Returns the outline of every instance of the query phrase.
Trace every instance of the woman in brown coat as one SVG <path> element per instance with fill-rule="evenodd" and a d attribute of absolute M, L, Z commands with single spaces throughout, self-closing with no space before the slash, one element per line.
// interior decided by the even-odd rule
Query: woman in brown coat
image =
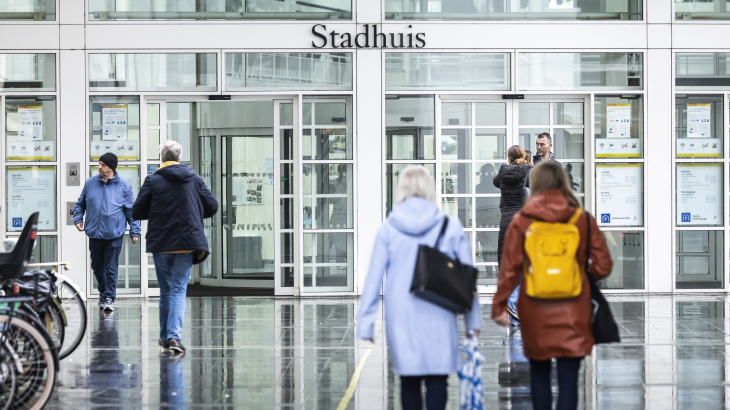
<path fill-rule="evenodd" d="M 594 342 L 592 334 L 592 308 L 588 278 L 583 274 L 581 294 L 574 299 L 557 301 L 531 298 L 525 294 L 525 275 L 522 275 L 518 308 L 521 320 L 524 355 L 530 359 L 531 391 L 534 410 L 551 409 L 550 367 L 551 359 L 557 358 L 559 391 L 557 410 L 575 409 L 577 405 L 577 376 L 583 356 L 591 354 Z M 493 301 L 492 318 L 502 326 L 508 326 L 507 300 L 523 268 L 529 268 L 530 262 L 524 249 L 526 231 L 535 219 L 550 222 L 567 222 L 581 204 L 573 194 L 564 171 L 558 162 L 546 161 L 538 165 L 532 172 L 532 191 L 530 199 L 514 217 L 506 235 L 502 260 L 499 273 L 498 288 Z M 591 224 L 589 273 L 598 281 L 610 275 L 613 263 L 604 238 L 593 217 L 583 211 L 576 223 L 580 236 L 580 243 L 576 255 L 579 266 L 585 266 L 587 239 L 587 223 Z"/>

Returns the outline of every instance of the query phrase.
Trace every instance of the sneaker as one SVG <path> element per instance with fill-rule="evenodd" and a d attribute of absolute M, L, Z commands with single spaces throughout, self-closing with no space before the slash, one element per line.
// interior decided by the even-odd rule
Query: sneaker
<path fill-rule="evenodd" d="M 185 347 L 182 344 L 179 340 L 173 339 L 172 338 L 168 340 L 169 349 L 174 352 L 179 353 L 185 353 L 186 351 Z"/>
<path fill-rule="evenodd" d="M 106 304 L 106 300 L 100 298 L 98 304 L 99 309 L 103 310 L 104 309 L 105 309 Z"/>
<path fill-rule="evenodd" d="M 105 301 L 105 303 L 104 310 L 107 311 L 113 312 L 114 310 L 114 303 L 113 299 L 109 298 L 108 297 Z"/>
<path fill-rule="evenodd" d="M 169 342 L 162 339 L 158 339 L 158 344 L 162 349 L 166 351 L 169 350 L 170 346 Z"/>

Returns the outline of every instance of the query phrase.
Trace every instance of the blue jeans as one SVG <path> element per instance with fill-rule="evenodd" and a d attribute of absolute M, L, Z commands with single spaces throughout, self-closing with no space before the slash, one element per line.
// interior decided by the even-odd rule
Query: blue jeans
<path fill-rule="evenodd" d="M 556 410 L 576 410 L 578 402 L 578 374 L 583 357 L 577 358 L 557 358 L 558 397 Z M 552 394 L 550 372 L 551 374 L 551 360 L 538 361 L 530 359 L 530 378 L 531 394 L 534 410 L 550 410 L 552 407 Z"/>
<path fill-rule="evenodd" d="M 89 248 L 91 256 L 91 266 L 98 285 L 97 287 L 101 300 L 111 298 L 113 301 L 116 297 L 116 289 L 119 261 L 123 236 L 115 239 L 109 240 L 89 238 Z"/>
<path fill-rule="evenodd" d="M 519 314 L 518 310 L 517 309 L 517 304 L 519 297 L 520 287 L 519 283 L 514 290 L 510 295 L 507 302 L 508 306 L 513 310 Z M 512 325 L 518 325 L 519 323 L 520 322 L 516 321 L 510 316 L 510 320 Z"/>
<path fill-rule="evenodd" d="M 159 312 L 160 330 L 160 339 L 165 340 L 172 339 L 181 340 L 182 327 L 185 308 L 187 285 L 193 260 L 193 252 L 188 253 L 153 253 L 153 257 L 160 290 Z"/>

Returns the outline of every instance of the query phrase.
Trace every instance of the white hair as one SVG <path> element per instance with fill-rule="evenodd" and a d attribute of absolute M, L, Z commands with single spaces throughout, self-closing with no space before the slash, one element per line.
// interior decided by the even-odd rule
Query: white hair
<path fill-rule="evenodd" d="M 160 146 L 160 155 L 162 162 L 173 161 L 180 162 L 182 158 L 183 149 L 181 145 L 177 142 L 173 140 L 167 140 L 164 144 Z"/>
<path fill-rule="evenodd" d="M 436 196 L 434 180 L 432 174 L 423 166 L 409 166 L 399 173 L 398 183 L 396 197 L 396 203 L 399 203 L 411 197 L 420 197 L 432 202 L 436 203 Z"/>

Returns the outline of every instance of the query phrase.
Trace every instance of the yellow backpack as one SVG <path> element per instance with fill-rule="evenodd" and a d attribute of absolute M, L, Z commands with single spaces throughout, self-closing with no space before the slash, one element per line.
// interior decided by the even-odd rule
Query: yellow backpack
<path fill-rule="evenodd" d="M 528 268 L 525 261 L 525 272 L 526 294 L 537 299 L 567 299 L 579 296 L 581 292 L 582 282 L 582 273 L 576 257 L 576 253 L 580 243 L 580 234 L 575 223 L 581 214 L 582 210 L 578 208 L 574 214 L 567 223 L 552 223 L 534 220 L 526 232 L 525 249 L 532 265 Z"/>

